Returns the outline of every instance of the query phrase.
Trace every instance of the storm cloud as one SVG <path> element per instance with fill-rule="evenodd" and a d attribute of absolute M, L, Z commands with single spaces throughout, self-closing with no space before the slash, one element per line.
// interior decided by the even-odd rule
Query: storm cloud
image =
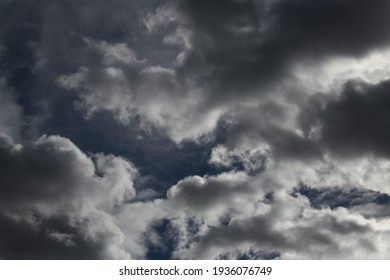
<path fill-rule="evenodd" d="M 388 223 L 390 167 L 389 129 L 390 51 L 390 3 L 385 0 L 317 0 L 262 0 L 72 1 L 32 1 L 11 0 L 0 3 L 0 223 L 0 259 L 340 259 L 389 258 L 389 247 L 382 242 L 389 237 Z"/>
<path fill-rule="evenodd" d="M 352 81 L 347 83 L 339 99 L 329 102 L 326 107 L 319 115 L 319 119 L 322 127 L 321 132 L 321 140 L 325 145 L 339 154 L 352 155 L 357 155 L 367 153 L 373 153 L 379 156 L 385 157 L 389 157 L 389 123 L 390 117 L 388 110 L 390 103 L 389 95 L 390 89 L 390 83 L 387 81 L 374 85 L 364 83 L 356 81 Z"/>

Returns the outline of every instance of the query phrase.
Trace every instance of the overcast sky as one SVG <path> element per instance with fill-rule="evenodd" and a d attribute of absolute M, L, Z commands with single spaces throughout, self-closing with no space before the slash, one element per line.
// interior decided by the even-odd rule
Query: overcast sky
<path fill-rule="evenodd" d="M 141 0 L 1 0 L 0 6 L 0 259 L 390 259 L 390 0 Z"/>

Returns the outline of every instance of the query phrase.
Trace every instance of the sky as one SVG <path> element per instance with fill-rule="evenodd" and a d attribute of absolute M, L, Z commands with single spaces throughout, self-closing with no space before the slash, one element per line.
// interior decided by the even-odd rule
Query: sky
<path fill-rule="evenodd" d="M 386 0 L 142 0 L 1 0 L 0 9 L 0 259 L 390 259 L 390 2 Z"/>

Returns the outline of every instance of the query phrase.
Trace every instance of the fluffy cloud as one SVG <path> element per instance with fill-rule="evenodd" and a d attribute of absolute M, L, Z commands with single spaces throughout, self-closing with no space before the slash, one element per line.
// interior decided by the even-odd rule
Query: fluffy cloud
<path fill-rule="evenodd" d="M 65 88 L 78 91 L 80 100 L 78 106 L 86 110 L 87 117 L 91 117 L 96 111 L 109 111 L 114 113 L 114 117 L 126 125 L 131 120 L 139 116 L 146 127 L 151 124 L 163 129 L 175 140 L 179 142 L 186 138 L 196 138 L 214 129 L 223 110 L 219 108 L 211 110 L 201 110 L 205 103 L 203 99 L 204 92 L 200 89 L 187 87 L 187 83 L 180 82 L 174 69 L 150 64 L 143 60 L 138 60 L 133 50 L 122 44 L 111 45 L 105 42 L 96 43 L 88 42 L 92 47 L 98 49 L 102 56 L 102 68 L 90 70 L 82 66 L 78 72 L 68 75 L 63 75 L 58 78 L 59 84 Z"/>
<path fill-rule="evenodd" d="M 49 3 L 16 0 L 0 3 L 0 76 L 0 101 L 2 108 L 0 115 L 0 221 L 5 229 L 0 234 L 1 258 L 152 258 L 156 256 L 182 259 L 213 258 L 316 258 L 389 258 L 389 248 L 383 241 L 389 237 L 388 209 L 389 133 L 389 98 L 389 2 L 385 0 L 317 0 L 241 0 L 123 1 L 53 1 Z"/>
<path fill-rule="evenodd" d="M 387 43 L 386 12 L 387 2 L 378 0 L 368 6 L 363 1 L 355 2 L 322 1 L 314 4 L 306 1 L 266 1 L 262 2 L 246 1 L 229 1 L 210 3 L 190 1 L 171 1 L 144 16 L 143 22 L 150 38 L 161 39 L 159 49 L 176 52 L 176 58 L 167 63 L 162 63 L 132 48 L 130 44 L 88 39 L 84 40 L 90 51 L 100 54 L 100 62 L 91 69 L 88 65 L 82 65 L 78 72 L 60 75 L 58 79 L 60 86 L 77 91 L 80 99 L 79 105 L 90 118 L 95 112 L 106 111 L 113 112 L 116 119 L 125 123 L 140 116 L 145 125 L 151 124 L 164 129 L 177 143 L 187 138 L 195 139 L 217 128 L 218 121 L 233 116 L 233 121 L 253 119 L 251 112 L 255 109 L 259 118 L 266 118 L 266 113 L 258 113 L 271 105 L 272 122 L 265 121 L 261 134 L 283 155 L 312 144 L 295 132 L 300 129 L 293 122 L 296 116 L 287 115 L 275 124 L 278 110 L 296 111 L 307 102 L 307 95 L 311 95 L 313 90 L 320 91 L 324 89 L 324 79 L 316 79 L 313 73 L 318 72 L 337 77 L 330 84 L 341 84 L 351 78 L 361 77 L 367 66 L 355 75 L 348 74 L 351 68 L 343 63 L 344 77 L 332 70 L 343 55 L 357 58 L 383 46 Z M 326 21 L 329 13 L 338 15 L 331 24 Z M 378 76 L 367 73 L 363 76 L 372 80 Z M 304 153 L 318 154 L 313 147 Z M 360 20 L 363 12 L 367 21 Z M 356 30 L 362 30 L 363 34 L 356 35 Z M 296 143 L 291 147 L 285 146 L 291 142 Z M 383 72 L 384 64 L 377 69 Z M 286 137 L 292 140 L 282 143 Z M 286 122 L 291 124 L 286 130 Z M 360 40 L 363 35 L 367 40 Z"/>
<path fill-rule="evenodd" d="M 311 165 L 290 162 L 282 165 L 274 164 L 262 173 L 253 177 L 238 173 L 232 172 L 209 178 L 190 177 L 180 182 L 169 191 L 168 197 L 176 207 L 183 210 L 186 215 L 182 214 L 181 221 L 173 223 L 177 228 L 179 237 L 174 257 L 179 258 L 199 258 L 203 259 L 232 257 L 252 252 L 265 252 L 279 258 L 286 259 L 346 259 L 387 258 L 387 247 L 382 244 L 380 240 L 389 236 L 388 215 L 380 215 L 388 208 L 387 195 L 364 188 L 355 191 L 351 186 L 357 186 L 357 181 L 364 181 L 365 174 L 347 174 L 336 179 L 334 172 L 327 172 L 329 167 L 323 164 Z M 312 185 L 313 189 L 295 188 L 303 183 Z M 363 186 L 370 186 L 369 182 L 365 181 Z M 381 173 L 375 175 L 380 180 Z"/>
<path fill-rule="evenodd" d="M 0 176 L 1 186 L 1 199 L 2 219 L 17 231 L 26 225 L 32 232 L 30 239 L 39 238 L 43 243 L 45 238 L 53 244 L 53 250 L 62 246 L 66 259 L 73 249 L 77 253 L 77 247 L 91 247 L 91 252 L 96 252 L 94 256 L 86 254 L 87 258 L 127 258 L 132 255 L 122 247 L 125 238 L 113 214 L 116 208 L 135 196 L 133 181 L 137 173 L 132 164 L 122 158 L 99 154 L 91 158 L 87 156 L 76 147 L 70 140 L 57 136 L 43 136 L 33 143 L 28 145 L 22 145 L 13 143 L 12 139 L 3 136 L 1 140 L 0 157 L 1 172 Z M 2 258 L 10 258 L 16 249 L 8 245 L 4 245 L 6 249 L 2 253 Z M 55 251 L 47 250 L 36 258 L 44 258 L 54 254 L 58 258 L 62 258 L 61 254 L 56 255 Z M 20 258 L 30 258 L 32 253 L 29 245 L 25 251 L 21 250 Z M 7 243 L 8 230 L 7 226 L 0 237 L 2 244 Z M 82 253 L 79 258 L 84 258 Z"/>
<path fill-rule="evenodd" d="M 387 258 L 388 248 L 379 241 L 388 237 L 389 227 L 387 221 L 385 195 L 365 189 L 370 185 L 386 187 L 387 181 L 382 178 L 384 162 L 373 159 L 366 165 L 377 172 L 369 172 L 370 177 L 356 168 L 360 164 L 363 171 L 365 159 L 341 161 L 330 157 L 326 161 L 320 160 L 306 163 L 293 159 L 278 162 L 268 153 L 269 160 L 261 173 L 251 173 L 252 166 L 262 162 L 262 157 L 245 157 L 259 153 L 256 146 L 242 153 L 217 146 L 211 158 L 211 163 L 221 161 L 230 166 L 232 157 L 235 161 L 241 161 L 244 167 L 242 171 L 233 170 L 213 176 L 191 176 L 180 181 L 168 191 L 167 198 L 143 202 L 135 200 L 136 194 L 133 183 L 137 173 L 132 164 L 120 157 L 100 154 L 86 156 L 70 140 L 57 136 L 43 136 L 34 143 L 27 145 L 14 144 L 11 138 L 2 138 L 0 160 L 3 167 L 0 179 L 2 183 L 2 219 L 7 228 L 1 235 L 4 258 L 76 258 L 101 258 L 145 258 L 149 252 L 151 244 L 158 244 L 162 233 L 154 228 L 162 221 L 168 221 L 169 227 L 166 238 L 172 238 L 172 257 L 188 259 L 235 258 L 240 256 L 268 258 L 275 257 L 284 259 L 311 258 L 319 259 L 350 258 Z M 46 248 L 38 255 L 34 255 L 37 247 L 32 244 L 41 244 Z M 30 244 L 22 249 L 16 243 L 21 238 Z M 303 184 L 312 187 L 312 192 L 295 188 Z M 348 186 L 359 186 L 360 192 L 348 191 Z M 26 233 L 22 228 L 30 229 Z"/>

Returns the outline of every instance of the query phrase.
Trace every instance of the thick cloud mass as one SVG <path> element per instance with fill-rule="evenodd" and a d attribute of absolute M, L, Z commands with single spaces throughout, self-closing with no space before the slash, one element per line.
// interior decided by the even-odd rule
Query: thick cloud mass
<path fill-rule="evenodd" d="M 12 0 L 0 2 L 0 186 L 0 259 L 366 259 L 388 259 L 390 250 L 385 240 L 389 239 L 390 125 L 390 2 L 386 0 L 259 0 L 73 1 L 33 1 Z"/>
<path fill-rule="evenodd" d="M 70 140 L 57 136 L 43 136 L 31 145 L 25 146 L 14 144 L 10 138 L 1 137 L 0 159 L 1 171 L 0 175 L 1 185 L 1 218 L 7 226 L 3 228 L 0 237 L 3 258 L 126 258 L 131 255 L 122 248 L 124 237 L 113 216 L 114 208 L 135 196 L 133 181 L 136 175 L 136 171 L 130 163 L 121 158 L 99 154 L 91 159 L 79 150 Z M 31 245 L 21 248 L 12 233 L 16 233 L 29 244 L 37 240 L 38 244 Z M 50 247 L 42 251 L 36 251 L 39 243 Z M 31 237 L 26 233 L 31 232 Z"/>
<path fill-rule="evenodd" d="M 346 85 L 339 100 L 331 101 L 320 114 L 319 118 L 322 126 L 321 134 L 321 141 L 331 149 L 338 153 L 343 155 L 354 154 L 374 153 L 379 156 L 389 157 L 389 144 L 390 140 L 389 127 L 390 114 L 388 109 L 390 108 L 390 83 L 387 81 L 376 85 L 372 85 L 359 82 L 351 82 Z"/>

